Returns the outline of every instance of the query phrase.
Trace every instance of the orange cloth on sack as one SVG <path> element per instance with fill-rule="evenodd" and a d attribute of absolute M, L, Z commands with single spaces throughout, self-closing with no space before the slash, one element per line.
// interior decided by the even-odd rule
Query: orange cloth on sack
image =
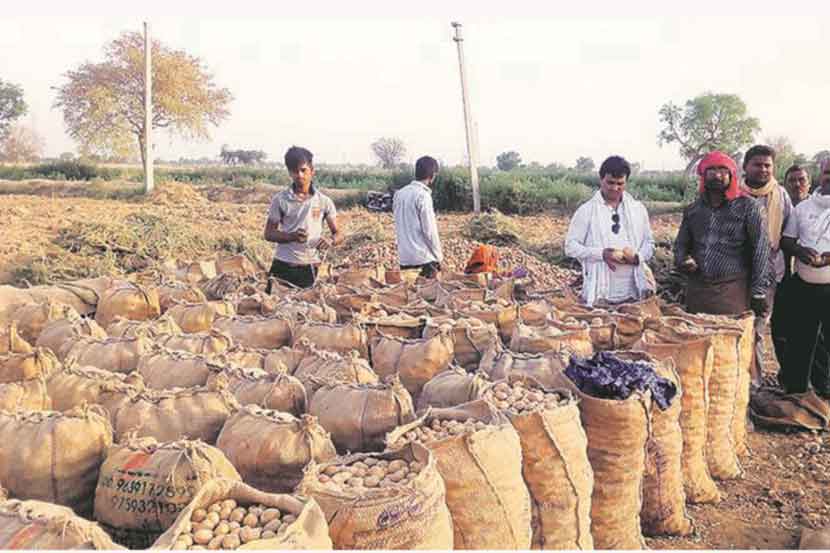
<path fill-rule="evenodd" d="M 475 248 L 465 268 L 465 274 L 484 273 L 489 273 L 496 272 L 498 268 L 499 257 L 498 250 L 493 246 L 487 245 L 483 245 Z"/>

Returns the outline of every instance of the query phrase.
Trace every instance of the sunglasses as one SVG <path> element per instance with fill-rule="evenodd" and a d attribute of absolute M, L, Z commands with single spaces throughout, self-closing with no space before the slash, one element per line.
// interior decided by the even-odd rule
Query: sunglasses
<path fill-rule="evenodd" d="M 611 229 L 614 234 L 618 234 L 620 230 L 620 217 L 618 213 L 614 213 L 611 218 L 613 223 Z"/>

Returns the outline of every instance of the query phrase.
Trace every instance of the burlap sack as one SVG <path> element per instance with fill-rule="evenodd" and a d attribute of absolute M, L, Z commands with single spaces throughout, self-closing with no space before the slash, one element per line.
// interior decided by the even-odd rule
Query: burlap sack
<path fill-rule="evenodd" d="M 371 360 L 373 368 L 381 378 L 397 376 L 414 399 L 419 396 L 424 385 L 433 377 L 448 368 L 453 359 L 453 343 L 449 329 L 443 328 L 442 332 L 430 338 L 409 340 L 379 334 L 371 343 Z"/>
<path fill-rule="evenodd" d="M 606 350 L 628 349 L 640 339 L 644 330 L 644 320 L 634 315 L 596 309 L 586 311 L 560 311 L 559 316 L 561 320 L 567 321 L 571 319 L 589 324 L 591 340 L 596 351 Z"/>
<path fill-rule="evenodd" d="M 239 404 L 227 389 L 227 382 L 213 381 L 210 386 L 158 391 L 154 390 L 146 390 L 120 397 L 118 402 L 104 404 L 110 415 L 115 431 L 115 439 L 120 442 L 128 433 L 135 432 L 138 437 L 150 436 L 159 441 L 174 441 L 182 439 L 201 440 L 209 444 L 214 444 L 226 420 L 239 408 Z"/>
<path fill-rule="evenodd" d="M 62 368 L 60 363 L 50 349 L 36 348 L 32 353 L 16 353 L 0 355 L 0 383 L 9 383 L 41 378 L 48 378 Z"/>
<path fill-rule="evenodd" d="M 207 260 L 203 261 L 178 263 L 173 275 L 178 281 L 194 285 L 201 283 L 216 276 L 216 264 L 215 260 Z"/>
<path fill-rule="evenodd" d="M 446 486 L 446 503 L 453 521 L 454 549 L 485 550 L 529 549 L 531 544 L 530 496 L 522 476 L 522 456 L 519 436 L 508 420 L 485 401 L 478 400 L 450 409 L 431 409 L 421 418 L 390 433 L 387 440 L 390 449 L 396 449 L 413 440 L 410 433 L 419 426 L 432 424 L 435 420 L 455 420 L 463 422 L 469 419 L 486 423 L 486 428 L 471 433 L 455 435 L 443 440 L 425 444 L 435 458 L 438 471 Z"/>
<path fill-rule="evenodd" d="M 661 299 L 657 296 L 653 296 L 637 302 L 630 302 L 614 306 L 614 310 L 627 314 L 636 316 L 644 320 L 651 318 L 658 318 L 662 315 L 661 304 Z"/>
<path fill-rule="evenodd" d="M 192 514 L 197 509 L 206 509 L 212 504 L 227 499 L 232 499 L 242 506 L 258 504 L 279 509 L 283 514 L 290 514 L 297 518 L 285 531 L 281 531 L 276 538 L 252 541 L 244 545 L 243 549 L 286 550 L 332 550 L 332 542 L 328 534 L 328 527 L 323 512 L 313 499 L 299 496 L 274 494 L 265 493 L 243 483 L 233 480 L 218 478 L 203 485 L 188 507 L 182 511 L 173 525 L 157 541 L 152 547 L 153 550 L 173 550 L 178 538 L 189 530 Z"/>
<path fill-rule="evenodd" d="M 709 385 L 714 359 L 711 338 L 700 328 L 695 333 L 682 331 L 655 319 L 648 324 L 656 330 L 646 329 L 642 338 L 634 347 L 648 353 L 659 360 L 674 360 L 683 393 L 681 397 L 681 409 L 679 421 L 683 438 L 682 459 L 683 480 L 687 501 L 693 503 L 713 503 L 721 500 L 721 495 L 709 472 L 706 460 L 707 438 L 707 424 L 709 404 Z"/>
<path fill-rule="evenodd" d="M 71 509 L 45 502 L 32 501 L 8 500 L 0 503 L 0 550 L 120 550 L 124 548 L 115 544 L 99 525 L 77 516 Z"/>
<path fill-rule="evenodd" d="M 214 329 L 227 333 L 237 344 L 252 348 L 275 349 L 291 344 L 293 332 L 293 321 L 281 315 L 267 317 L 251 316 L 247 317 L 217 318 L 214 323 Z"/>
<path fill-rule="evenodd" d="M 222 373 L 228 382 L 228 389 L 242 406 L 252 404 L 265 408 L 299 416 L 307 412 L 308 402 L 305 388 L 300 380 L 284 372 L 270 373 L 260 369 L 248 369 L 236 367 L 226 367 Z M 212 375 L 207 382 L 219 377 Z"/>
<path fill-rule="evenodd" d="M 227 420 L 217 440 L 217 446 L 239 471 L 243 481 L 260 490 L 271 493 L 277 492 L 284 493 L 292 491 L 303 478 L 303 471 L 310 461 L 323 462 L 333 459 L 337 454 L 329 433 L 320 425 L 315 417 L 306 414 L 298 418 L 290 414 L 261 408 L 254 405 L 247 405 Z"/>
<path fill-rule="evenodd" d="M 692 521 L 685 510 L 686 496 L 684 490 L 682 463 L 683 451 L 683 440 L 679 420 L 682 402 L 682 387 L 673 362 L 669 359 L 661 362 L 643 352 L 635 351 L 614 351 L 614 355 L 628 361 L 641 361 L 650 364 L 658 375 L 675 383 L 678 391 L 665 412 L 655 404 L 651 412 L 651 433 L 647 447 L 646 467 L 643 483 L 643 502 L 641 517 L 643 533 L 648 536 L 658 536 L 662 535 L 687 536 L 694 532 Z"/>
<path fill-rule="evenodd" d="M 429 407 L 438 408 L 445 408 L 454 407 L 477 399 L 492 384 L 486 374 L 479 372 L 472 374 L 458 367 L 452 367 L 438 374 L 425 384 L 417 401 L 416 407 L 419 412 Z"/>
<path fill-rule="evenodd" d="M 650 393 L 635 392 L 626 400 L 611 400 L 596 398 L 581 392 L 563 372 L 559 377 L 560 385 L 572 391 L 579 400 L 580 418 L 587 437 L 587 453 L 594 476 L 594 485 L 591 500 L 591 529 L 594 547 L 598 549 L 645 549 L 646 545 L 642 535 L 640 514 L 643 502 L 642 488 L 647 446 L 650 434 L 652 401 Z"/>
<path fill-rule="evenodd" d="M 243 278 L 236 275 L 226 273 L 224 274 L 219 274 L 203 283 L 199 285 L 208 300 L 223 300 L 227 299 L 241 287 L 243 282 Z"/>
<path fill-rule="evenodd" d="M 366 318 L 373 315 L 382 309 L 377 295 L 369 292 L 360 293 L 356 292 L 334 295 L 326 298 L 326 302 L 333 308 L 337 316 L 337 320 L 342 323 L 347 323 L 357 318 Z"/>
<path fill-rule="evenodd" d="M 557 318 L 558 311 L 554 305 L 544 298 L 541 298 L 522 304 L 519 309 L 519 320 L 526 325 L 531 326 L 543 326 L 549 318 Z"/>
<path fill-rule="evenodd" d="M 25 304 L 16 309 L 13 314 L 14 321 L 16 322 L 19 335 L 27 342 L 31 344 L 36 343 L 43 329 L 51 322 L 68 318 L 78 318 L 80 315 L 75 309 L 68 305 L 52 300 L 48 300 L 41 303 L 33 303 Z"/>
<path fill-rule="evenodd" d="M 374 290 L 380 304 L 389 307 L 403 307 L 419 299 L 419 297 L 414 287 L 410 284 L 406 282 L 402 282 L 394 286 L 388 286 L 384 288 Z"/>
<path fill-rule="evenodd" d="M 101 465 L 105 458 L 107 449 L 113 442 L 113 430 L 100 406 L 78 408 L 63 414 L 52 411 L 18 411 L 14 413 L 0 411 L 0 443 L 7 444 L 0 449 L 0 479 L 14 497 L 48 501 L 69 507 L 82 516 L 89 517 L 93 510 L 94 491 Z"/>
<path fill-rule="evenodd" d="M 208 302 L 188 304 L 180 303 L 169 308 L 166 314 L 174 320 L 183 332 L 190 333 L 207 332 L 213 327 L 215 320 L 219 317 L 233 317 L 235 314 L 235 308 L 233 304 L 228 301 L 212 301 Z"/>
<path fill-rule="evenodd" d="M 187 388 L 205 385 L 212 374 L 219 374 L 225 369 L 224 365 L 213 363 L 210 357 L 180 351 L 166 350 L 159 348 L 154 351 L 140 357 L 137 368 L 148 388 L 160 390 L 176 388 Z"/>
<path fill-rule="evenodd" d="M 523 353 L 568 352 L 582 356 L 591 356 L 594 351 L 589 326 L 584 323 L 568 324 L 556 321 L 549 321 L 545 327 L 531 327 L 517 322 L 510 343 L 510 349 L 517 352 Z"/>
<path fill-rule="evenodd" d="M 522 458 L 522 472 L 534 507 L 533 522 L 533 547 L 544 549 L 593 549 L 591 499 L 596 490 L 593 471 L 586 452 L 587 439 L 580 420 L 578 402 L 568 390 L 544 387 L 530 377 L 513 375 L 506 380 L 511 384 L 520 381 L 531 389 L 557 393 L 564 398 L 556 409 L 539 409 L 521 414 L 509 412 L 508 416 L 520 439 Z M 494 401 L 494 388 L 488 388 L 482 396 L 489 401 Z"/>
<path fill-rule="evenodd" d="M 569 360 L 569 354 L 562 352 L 549 352 L 542 354 L 519 353 L 497 346 L 486 351 L 479 365 L 479 371 L 488 376 L 492 382 L 505 379 L 512 375 L 517 375 L 531 377 L 544 387 L 553 389 L 558 381 L 557 377 L 566 367 Z"/>
<path fill-rule="evenodd" d="M 377 454 L 357 454 L 338 458 L 331 463 L 318 464 L 312 463 L 307 467 L 303 480 L 298 487 L 298 493 L 314 498 L 320 506 L 329 522 L 329 533 L 335 548 L 371 550 L 394 549 L 415 549 L 420 550 L 453 549 L 452 521 L 446 505 L 445 485 L 437 469 L 435 458 L 430 451 L 418 444 L 409 444 L 400 449 Z M 411 483 L 390 488 L 379 488 L 356 492 L 354 488 L 340 489 L 320 482 L 319 477 L 329 464 L 356 462 L 370 457 L 390 461 L 400 459 L 420 462 L 424 468 Z"/>
<path fill-rule="evenodd" d="M 106 328 L 114 321 L 117 315 L 131 320 L 145 320 L 157 318 L 161 313 L 158 295 L 155 289 L 147 288 L 137 284 L 126 284 L 122 283 L 104 292 L 98 304 L 95 319 L 101 327 Z"/>
<path fill-rule="evenodd" d="M 369 286 L 374 281 L 381 284 L 385 284 L 385 274 L 386 270 L 383 265 L 377 265 L 362 267 L 350 267 L 345 270 L 337 270 L 335 271 L 337 285 L 356 286 L 354 287 Z"/>
<path fill-rule="evenodd" d="M 340 325 L 309 321 L 298 326 L 294 338 L 295 342 L 305 338 L 317 348 L 340 353 L 347 353 L 353 350 L 357 352 L 362 358 L 367 359 L 369 354 L 368 339 L 365 329 L 357 324 L 346 324 Z"/>
<path fill-rule="evenodd" d="M 16 382 L 0 384 L 0 411 L 5 411 L 14 412 L 20 410 L 43 411 L 52 409 L 52 402 L 48 394 L 45 377 L 39 377 L 39 378 Z"/>
<path fill-rule="evenodd" d="M 230 274 L 245 278 L 256 277 L 258 271 L 256 266 L 244 253 L 226 257 L 221 257 L 216 260 L 216 269 L 218 274 Z"/>
<path fill-rule="evenodd" d="M 453 305 L 456 311 L 464 316 L 478 319 L 484 322 L 493 324 L 497 327 L 501 339 L 506 343 L 510 341 L 518 322 L 518 306 L 502 299 L 495 299 L 484 302 L 455 302 Z"/>
<path fill-rule="evenodd" d="M 331 433 L 331 439 L 339 452 L 363 452 L 383 449 L 387 433 L 399 426 L 410 422 L 415 419 L 413 402 L 410 395 L 397 378 L 392 378 L 389 383 L 364 384 L 344 384 L 324 385 L 317 390 L 310 402 L 309 413 L 317 418 L 321 426 Z"/>
<path fill-rule="evenodd" d="M 305 388 L 309 402 L 313 397 L 314 393 L 324 384 L 369 384 L 379 382 L 379 378 L 365 359 L 360 358 L 356 352 L 342 355 L 333 352 L 317 350 L 312 348 L 306 351 L 293 375 L 300 380 Z"/>
<path fill-rule="evenodd" d="M 500 343 L 498 331 L 495 325 L 471 318 L 453 319 L 443 318 L 428 321 L 423 334 L 424 338 L 431 338 L 441 333 L 441 326 L 449 326 L 453 344 L 454 363 L 468 370 L 477 368 L 485 352 L 492 347 Z"/>
<path fill-rule="evenodd" d="M 81 366 L 91 366 L 114 372 L 128 373 L 137 369 L 140 358 L 152 350 L 153 342 L 148 338 L 140 336 L 135 338 L 108 338 L 101 340 L 90 338 L 79 338 L 72 347 L 68 349 L 65 358 L 67 364 L 75 364 Z"/>
<path fill-rule="evenodd" d="M 397 314 L 369 318 L 360 320 L 361 324 L 366 328 L 369 343 L 380 334 L 406 339 L 415 339 L 421 337 L 426 323 L 426 319 L 399 313 Z"/>
<path fill-rule="evenodd" d="M 209 356 L 220 354 L 228 350 L 234 346 L 234 342 L 230 335 L 226 333 L 212 328 L 209 332 L 191 334 L 175 335 L 163 335 L 157 336 L 154 340 L 156 344 L 170 350 L 175 350 Z"/>
<path fill-rule="evenodd" d="M 0 327 L 0 355 L 11 353 L 30 353 L 32 349 L 31 345 L 20 337 L 15 321 Z"/>
<path fill-rule="evenodd" d="M 159 302 L 161 313 L 165 313 L 170 308 L 180 303 L 192 304 L 199 303 L 205 303 L 207 300 L 204 294 L 199 288 L 195 286 L 174 281 L 169 281 L 156 288 L 157 293 L 159 297 Z"/>
<path fill-rule="evenodd" d="M 105 291 L 115 286 L 130 285 L 126 281 L 105 277 L 91 278 L 51 285 L 36 286 L 26 290 L 35 302 L 44 302 L 50 300 L 57 301 L 71 306 L 80 314 L 85 316 L 94 314 L 99 302 Z"/>
<path fill-rule="evenodd" d="M 162 335 L 172 335 L 181 334 L 183 331 L 172 317 L 166 314 L 156 319 L 145 321 L 134 321 L 120 317 L 116 317 L 115 321 L 105 330 L 110 337 L 133 338 L 140 336 L 151 338 L 155 338 Z"/>
<path fill-rule="evenodd" d="M 42 331 L 35 346 L 49 349 L 62 361 L 78 339 L 83 338 L 90 338 L 98 340 L 107 339 L 107 332 L 92 319 L 82 318 L 58 320 L 48 324 Z"/>
<path fill-rule="evenodd" d="M 337 322 L 337 313 L 335 309 L 327 304 L 323 301 L 316 303 L 311 303 L 293 300 L 284 300 L 276 304 L 274 312 L 282 314 L 295 322 L 314 321 L 328 323 L 333 323 Z"/>
<path fill-rule="evenodd" d="M 240 474 L 220 450 L 198 441 L 180 441 L 161 443 L 152 438 L 137 438 L 127 437 L 124 442 L 110 447 L 101 469 L 95 493 L 95 518 L 115 541 L 132 549 L 147 549 L 172 525 L 205 483 L 217 476 L 239 481 Z"/>
<path fill-rule="evenodd" d="M 755 316 L 753 312 L 748 312 L 736 318 L 742 326 L 742 335 L 739 342 L 739 360 L 740 374 L 738 386 L 738 394 L 736 400 L 736 415 L 733 421 L 733 431 L 737 456 L 742 457 L 750 452 L 747 441 L 747 422 L 750 399 L 750 392 L 754 359 L 754 324 Z"/>
<path fill-rule="evenodd" d="M 7 285 L 0 285 L 0 324 L 6 325 L 13 321 L 13 312 L 22 305 L 30 303 L 36 303 L 29 290 L 27 290 Z"/>
<path fill-rule="evenodd" d="M 101 397 L 102 391 L 106 386 L 119 384 L 140 389 L 144 387 L 143 381 L 139 373 L 135 372 L 127 374 L 116 373 L 92 367 L 73 367 L 66 367 L 49 378 L 47 382 L 47 390 L 52 402 L 52 408 L 56 411 L 67 411 L 85 404 L 103 404 Z"/>
<path fill-rule="evenodd" d="M 266 357 L 270 352 L 270 350 L 247 348 L 240 346 L 236 346 L 215 356 L 216 361 L 227 366 L 233 366 L 243 368 L 252 368 L 263 369 Z"/>

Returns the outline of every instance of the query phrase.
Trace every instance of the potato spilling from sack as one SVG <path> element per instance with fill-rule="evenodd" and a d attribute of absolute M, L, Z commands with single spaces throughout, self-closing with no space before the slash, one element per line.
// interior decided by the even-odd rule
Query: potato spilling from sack
<path fill-rule="evenodd" d="M 262 505 L 241 506 L 232 498 L 211 504 L 208 509 L 196 509 L 191 516 L 190 531 L 181 533 L 174 546 L 176 550 L 232 550 L 253 541 L 273 539 L 288 528 L 290 524 L 296 521 L 296 515 L 281 512 L 279 509 Z"/>

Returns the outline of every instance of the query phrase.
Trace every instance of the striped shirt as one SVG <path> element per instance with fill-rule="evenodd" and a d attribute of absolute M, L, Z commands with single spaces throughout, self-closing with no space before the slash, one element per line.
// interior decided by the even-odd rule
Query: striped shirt
<path fill-rule="evenodd" d="M 742 197 L 726 202 L 719 208 L 711 208 L 701 196 L 684 210 L 682 222 L 674 246 L 675 263 L 678 267 L 690 255 L 698 265 L 698 274 L 706 280 L 717 281 L 745 274 L 750 276 L 751 293 L 756 296 L 765 295 L 771 283 L 772 277 L 770 258 L 771 252 L 765 216 L 761 205 L 749 197 Z"/>

